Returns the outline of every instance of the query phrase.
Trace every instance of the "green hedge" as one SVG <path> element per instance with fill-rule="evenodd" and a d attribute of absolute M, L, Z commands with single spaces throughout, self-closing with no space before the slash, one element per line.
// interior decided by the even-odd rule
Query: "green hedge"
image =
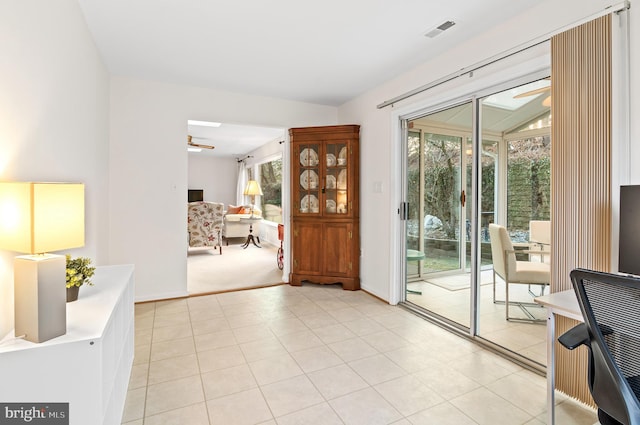
<path fill-rule="evenodd" d="M 548 220 L 550 216 L 550 167 L 549 136 L 540 136 L 509 143 L 509 156 L 507 182 L 508 199 L 507 214 L 507 226 L 512 231 L 528 231 L 529 220 Z M 459 145 L 443 140 L 430 140 L 429 153 L 426 158 L 425 179 L 425 211 L 443 221 L 443 231 L 445 236 L 454 240 L 456 229 L 451 223 L 459 206 L 458 194 L 451 192 L 459 180 L 459 162 L 457 150 Z M 418 211 L 419 203 L 419 182 L 418 155 L 415 149 L 409 159 L 408 181 L 409 191 L 408 198 L 410 219 L 418 219 L 422 212 Z M 485 213 L 495 211 L 494 203 L 495 175 L 491 160 L 487 160 L 482 172 L 481 210 Z M 485 227 L 494 220 L 493 214 L 483 214 L 481 226 Z M 468 180 L 472 177 L 470 165 L 466 171 Z"/>

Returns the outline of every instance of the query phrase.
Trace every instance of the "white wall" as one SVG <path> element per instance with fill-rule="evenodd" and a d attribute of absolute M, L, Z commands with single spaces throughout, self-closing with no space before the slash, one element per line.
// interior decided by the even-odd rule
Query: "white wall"
<path fill-rule="evenodd" d="M 614 2 L 606 0 L 565 0 L 561 2 L 545 0 L 527 12 L 491 29 L 484 34 L 374 89 L 339 107 L 339 123 L 359 123 L 361 128 L 361 244 L 363 251 L 361 266 L 361 288 L 390 301 L 398 276 L 393 268 L 396 252 L 392 247 L 395 242 L 398 220 L 396 199 L 399 195 L 394 192 L 398 186 L 397 178 L 399 168 L 397 147 L 393 143 L 397 136 L 393 117 L 397 109 L 408 109 L 427 103 L 435 97 L 446 98 L 448 93 L 453 96 L 456 89 L 469 83 L 469 77 L 463 77 L 442 87 L 398 103 L 392 107 L 377 109 L 378 104 L 421 86 L 430 83 L 450 74 L 578 21 L 603 9 Z M 640 98 L 637 76 L 640 69 L 637 48 L 640 41 L 640 32 L 632 26 L 631 112 L 633 124 L 631 141 L 638 140 L 640 133 L 637 117 Z M 640 159 L 640 145 L 636 142 L 632 148 L 631 162 Z M 374 185 L 379 181 L 383 189 L 381 193 L 373 192 Z M 640 181 L 639 167 L 635 167 L 633 179 Z M 631 13 L 640 14 L 631 7 Z M 494 69 L 501 68 L 499 63 Z"/>
<path fill-rule="evenodd" d="M 631 172 L 630 177 L 629 184 L 640 184 L 640 168 L 638 164 L 640 161 L 640 24 L 640 11 L 638 8 L 639 4 L 637 4 L 629 10 L 630 18 L 630 88 L 629 92 L 630 100 L 630 154 L 628 158 Z"/>
<path fill-rule="evenodd" d="M 236 199 L 236 187 L 238 170 L 237 161 L 233 158 L 218 158 L 196 153 L 188 153 L 188 189 L 204 189 L 204 201 L 225 203 L 225 210 L 230 203 L 235 205 Z"/>
<path fill-rule="evenodd" d="M 247 167 L 251 167 L 257 164 L 270 160 L 279 155 L 283 154 L 285 148 L 285 144 L 280 142 L 285 140 L 284 134 L 287 130 L 283 128 L 283 136 L 275 139 L 252 151 L 248 154 L 252 158 L 248 158 L 245 163 L 246 163 Z"/>
<path fill-rule="evenodd" d="M 76 0 L 59 0 L 54 2 L 44 1 L 5 1 L 0 8 L 0 168 L 0 181 L 68 181 L 85 183 L 86 217 L 85 248 L 68 251 L 73 255 L 90 256 L 98 265 L 107 263 L 109 230 L 108 225 L 108 75 L 93 43 Z M 18 253 L 0 251 L 0 338 L 13 329 L 13 257 Z"/>
<path fill-rule="evenodd" d="M 285 128 L 296 126 L 325 125 L 335 124 L 337 120 L 337 108 L 199 88 L 151 82 L 122 77 L 112 77 L 111 82 L 110 164 L 111 226 L 110 257 L 113 263 L 134 263 L 136 267 L 136 300 L 158 299 L 186 295 L 186 261 L 187 239 L 184 207 L 187 200 L 187 155 L 185 139 L 187 120 L 191 119 Z"/>

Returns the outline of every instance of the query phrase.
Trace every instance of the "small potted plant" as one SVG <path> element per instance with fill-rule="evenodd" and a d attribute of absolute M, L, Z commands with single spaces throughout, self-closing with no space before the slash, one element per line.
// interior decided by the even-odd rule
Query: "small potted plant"
<path fill-rule="evenodd" d="M 80 286 L 84 284 L 93 285 L 90 278 L 94 275 L 95 267 L 91 267 L 91 259 L 86 257 L 79 257 L 72 259 L 70 254 L 66 254 L 66 278 L 67 298 L 67 302 L 71 302 L 77 300 Z"/>

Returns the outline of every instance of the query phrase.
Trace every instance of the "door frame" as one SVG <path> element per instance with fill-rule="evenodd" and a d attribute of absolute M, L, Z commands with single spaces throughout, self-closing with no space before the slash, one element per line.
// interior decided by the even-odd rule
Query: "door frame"
<path fill-rule="evenodd" d="M 501 91 L 539 79 L 547 77 L 550 72 L 549 58 L 544 56 L 528 64 L 529 71 L 514 77 L 517 72 L 496 72 L 493 82 L 489 79 L 472 81 L 462 85 L 455 90 L 445 91 L 426 99 L 395 109 L 391 112 L 391 142 L 390 169 L 392 174 L 391 195 L 390 203 L 391 215 L 397 218 L 390 221 L 390 233 L 391 237 L 390 252 L 390 274 L 389 303 L 395 305 L 406 300 L 406 223 L 401 217 L 406 191 L 406 170 L 404 164 L 407 156 L 405 143 L 407 130 L 404 122 L 472 101 L 474 119 L 479 119 L 476 109 L 476 99 L 492 93 Z M 475 213 L 472 222 L 472 255 L 476 255 L 473 247 L 477 242 L 474 238 L 476 226 Z M 478 149 L 478 136 L 475 129 L 472 137 L 474 150 Z M 470 331 L 471 336 L 476 334 L 476 322 L 472 315 Z M 472 197 L 472 202 L 477 202 L 477 187 L 473 186 L 474 194 L 467 194 L 467 198 Z M 473 284 L 477 279 L 473 275 Z M 472 275 L 479 273 L 472 270 Z"/>

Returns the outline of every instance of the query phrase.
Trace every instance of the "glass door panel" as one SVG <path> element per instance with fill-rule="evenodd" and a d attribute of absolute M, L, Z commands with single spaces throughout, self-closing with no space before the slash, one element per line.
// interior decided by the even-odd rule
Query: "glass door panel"
<path fill-rule="evenodd" d="M 540 285 L 510 284 L 508 289 L 509 305 L 509 319 L 506 310 L 507 284 L 501 276 L 492 272 L 496 260 L 492 254 L 489 224 L 494 223 L 505 227 L 514 249 L 532 250 L 529 234 L 530 223 L 534 220 L 549 221 L 550 179 L 550 110 L 545 87 L 549 87 L 549 81 L 543 80 L 510 89 L 479 99 L 481 122 L 482 145 L 479 224 L 479 235 L 481 263 L 479 294 L 477 335 L 541 365 L 545 365 L 546 335 L 545 319 L 547 312 L 532 301 L 534 297 L 542 294 Z M 538 261 L 527 253 L 517 255 L 518 261 Z M 496 272 L 501 268 L 496 262 Z"/>
<path fill-rule="evenodd" d="M 424 253 L 432 260 L 426 264 L 424 269 L 425 273 L 433 273 L 444 272 L 461 269 L 460 243 L 461 239 L 460 226 L 462 213 L 461 202 L 461 173 L 462 159 L 461 154 L 462 146 L 461 137 L 439 134 L 427 133 L 425 139 L 425 198 L 424 219 L 425 237 L 423 241 Z"/>
<path fill-rule="evenodd" d="M 420 183 L 424 178 L 424 170 L 422 154 L 424 145 L 421 130 L 409 130 L 407 137 L 407 175 L 408 181 L 407 188 L 408 218 L 405 232 L 406 236 L 408 257 L 406 266 L 407 276 L 410 281 L 419 281 L 423 275 L 424 253 L 420 250 L 424 236 L 424 229 L 421 224 L 424 220 L 421 213 L 424 208 L 424 188 Z M 420 294 L 420 291 L 410 290 L 409 293 L 416 294 Z"/>
<path fill-rule="evenodd" d="M 350 211 L 347 204 L 348 194 L 348 182 L 349 180 L 347 162 L 349 145 L 345 142 L 328 142 L 325 146 L 325 174 L 325 180 L 323 188 L 323 192 L 325 196 L 325 215 L 346 214 Z"/>
<path fill-rule="evenodd" d="M 467 265 L 470 259 L 468 241 L 470 226 L 467 216 L 469 208 L 465 198 L 470 187 L 471 145 L 472 108 L 470 102 L 409 121 L 407 140 L 407 190 L 408 218 L 406 228 L 407 254 L 406 300 L 458 324 L 468 327 L 470 322 L 470 274 Z"/>
<path fill-rule="evenodd" d="M 320 157 L 321 153 L 318 144 L 306 144 L 300 146 L 299 157 L 294 159 L 293 163 L 295 175 L 299 176 L 298 182 L 293 183 L 299 185 L 296 191 L 297 195 L 293 200 L 294 206 L 294 214 L 320 214 L 320 183 L 321 185 Z"/>
<path fill-rule="evenodd" d="M 463 205 L 465 216 L 465 220 L 463 230 L 465 247 L 462 267 L 467 273 L 471 273 L 472 261 L 471 252 L 472 254 L 472 249 L 471 245 L 472 241 L 471 235 L 472 227 L 471 221 L 473 216 L 473 204 L 472 200 L 473 186 L 473 141 L 471 137 L 466 137 L 464 149 L 465 162 L 466 172 L 465 170 L 466 182 L 465 189 L 462 195 L 463 199 Z"/>

